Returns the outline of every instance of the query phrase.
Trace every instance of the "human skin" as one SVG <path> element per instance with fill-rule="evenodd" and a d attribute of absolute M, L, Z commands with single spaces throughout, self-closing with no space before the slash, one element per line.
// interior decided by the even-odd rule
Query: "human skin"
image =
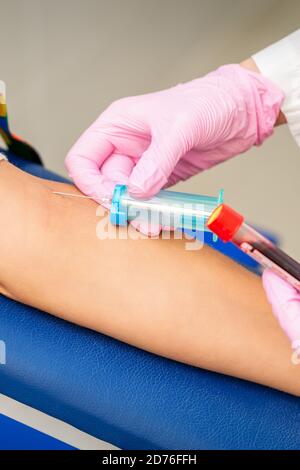
<path fill-rule="evenodd" d="M 292 363 L 289 342 L 271 312 L 260 279 L 226 257 L 207 247 L 194 251 L 185 250 L 186 240 L 142 239 L 98 239 L 95 228 L 101 219 L 96 212 L 98 205 L 90 200 L 53 195 L 53 190 L 79 193 L 73 186 L 42 180 L 24 173 L 5 161 L 0 163 L 0 200 L 2 227 L 0 234 L 0 292 L 9 297 L 69 321 L 95 330 L 154 353 L 192 365 L 261 383 L 296 395 L 300 395 L 300 368 Z M 118 235 L 124 235 L 126 229 L 121 228 Z"/>

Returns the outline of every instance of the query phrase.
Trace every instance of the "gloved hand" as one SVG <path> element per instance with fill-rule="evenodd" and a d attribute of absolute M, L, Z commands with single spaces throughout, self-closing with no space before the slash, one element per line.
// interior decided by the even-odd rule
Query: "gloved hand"
<path fill-rule="evenodd" d="M 284 98 L 282 91 L 274 84 L 259 74 L 248 70 L 238 65 L 226 65 L 202 78 L 159 92 L 121 99 L 111 104 L 80 138 L 67 155 L 65 164 L 70 176 L 81 191 L 99 201 L 110 194 L 116 183 L 126 183 L 132 196 L 149 198 L 163 188 L 185 179 L 247 150 L 253 145 L 260 145 L 272 132 Z"/>
<path fill-rule="evenodd" d="M 288 283 L 283 280 L 270 270 L 266 269 L 263 274 L 263 284 L 269 301 L 272 307 L 273 311 L 281 326 L 292 343 L 292 347 L 299 350 L 300 346 L 300 293 Z"/>

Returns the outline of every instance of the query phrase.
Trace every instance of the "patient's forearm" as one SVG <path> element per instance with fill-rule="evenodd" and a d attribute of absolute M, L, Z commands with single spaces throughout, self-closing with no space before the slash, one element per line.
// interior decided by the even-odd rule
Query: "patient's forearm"
<path fill-rule="evenodd" d="M 60 184 L 35 179 L 6 163 L 0 166 L 0 204 L 3 227 L 0 236 L 0 279 L 3 293 L 65 319 L 104 333 L 147 350 L 184 362 L 266 384 L 296 394 L 300 394 L 300 368 L 291 364 L 291 350 L 288 342 L 273 316 L 258 278 L 208 247 L 198 251 L 186 251 L 181 240 L 122 240 L 118 239 L 100 240 L 96 235 L 96 226 L 99 221 L 96 211 L 97 206 L 93 201 L 55 196 L 50 192 Z M 70 185 L 67 190 L 76 192 Z"/>

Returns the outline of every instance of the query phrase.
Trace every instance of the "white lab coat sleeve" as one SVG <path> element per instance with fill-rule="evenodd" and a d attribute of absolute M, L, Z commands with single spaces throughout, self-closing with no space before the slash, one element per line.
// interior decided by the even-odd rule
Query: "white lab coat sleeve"
<path fill-rule="evenodd" d="M 300 146 L 300 29 L 291 34 L 268 47 L 253 55 L 252 58 L 255 62 L 261 73 L 280 87 L 285 95 L 285 99 L 281 109 L 287 120 L 290 130 L 298 145 Z"/>

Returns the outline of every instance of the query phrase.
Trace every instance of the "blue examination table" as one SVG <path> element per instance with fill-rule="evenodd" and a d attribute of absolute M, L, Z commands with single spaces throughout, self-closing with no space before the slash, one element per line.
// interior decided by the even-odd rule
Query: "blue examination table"
<path fill-rule="evenodd" d="M 103 335 L 74 325 L 4 297 L 0 297 L 0 341 L 5 342 L 6 352 L 6 364 L 0 364 L 0 394 L 67 423 L 88 434 L 123 449 L 300 449 L 300 400 L 292 396 L 255 384 L 188 366 L 156 356 Z M 10 155 L 11 162 L 28 172 L 47 179 L 64 180 L 41 166 L 24 161 Z M 254 270 L 257 266 L 229 245 L 225 246 L 219 241 L 215 247 L 231 256 Z M 0 448 L 5 448 L 5 425 L 7 418 L 3 416 L 0 420 Z M 16 441 L 15 448 L 20 448 L 21 444 Z M 44 447 L 50 448 L 45 442 Z M 211 244 L 209 236 L 207 242 Z"/>

